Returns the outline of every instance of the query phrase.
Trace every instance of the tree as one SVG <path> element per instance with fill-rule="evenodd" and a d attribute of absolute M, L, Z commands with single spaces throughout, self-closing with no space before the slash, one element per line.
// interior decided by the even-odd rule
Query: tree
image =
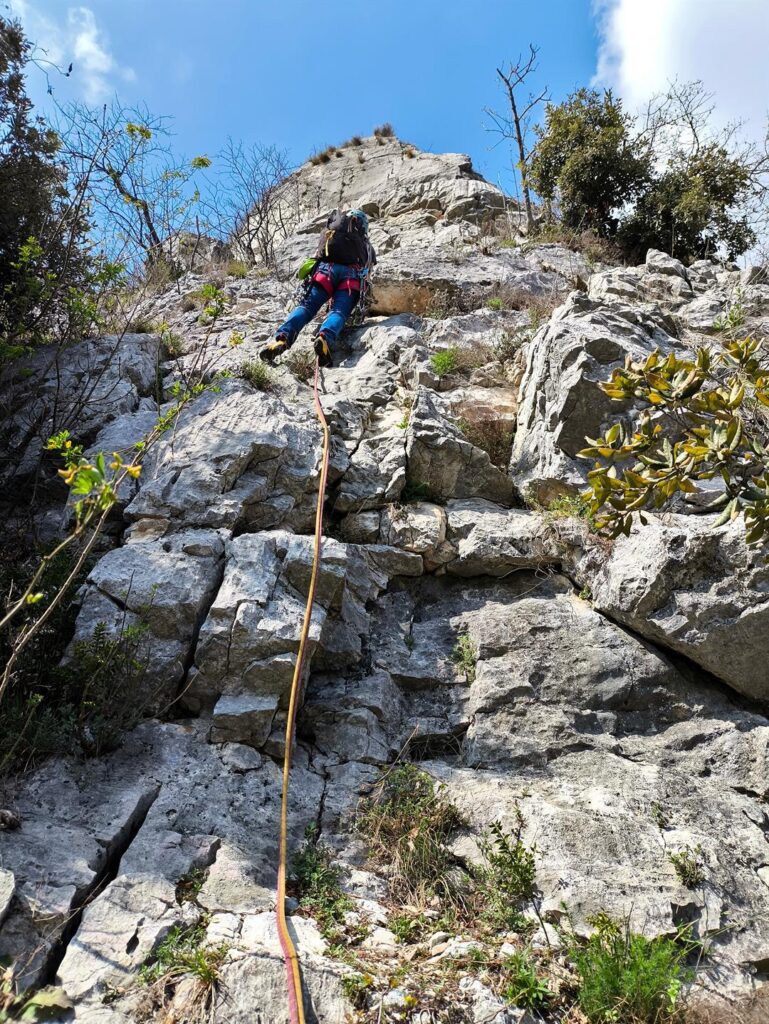
<path fill-rule="evenodd" d="M 639 153 L 632 136 L 633 119 L 623 112 L 621 101 L 615 99 L 610 91 L 603 92 L 581 88 L 559 105 L 547 104 L 544 125 L 536 128 L 538 139 L 531 161 L 531 182 L 550 209 L 557 202 L 564 225 L 573 229 L 593 229 L 604 238 L 615 235 L 618 224 L 618 211 L 639 196 L 648 184 L 651 174 L 651 160 L 645 148 Z"/>
<path fill-rule="evenodd" d="M 675 153 L 669 166 L 652 181 L 637 201 L 635 208 L 621 223 L 617 238 L 630 261 L 641 262 L 649 248 L 662 249 L 686 263 L 701 258 L 724 256 L 732 260 L 751 246 L 756 238 L 745 213 L 740 210 L 748 200 L 750 191 L 750 171 L 740 160 L 732 157 L 723 146 L 713 143 L 690 155 L 682 151 Z"/>
<path fill-rule="evenodd" d="M 652 97 L 640 118 L 629 117 L 611 94 L 579 89 L 558 106 L 547 105 L 545 125 L 537 127 L 538 140 L 531 161 L 531 182 L 550 208 L 557 203 L 563 223 L 571 229 L 591 228 L 604 237 L 615 237 L 627 259 L 641 261 L 649 248 L 662 249 L 686 262 L 705 257 L 735 258 L 753 245 L 757 237 L 756 227 L 766 226 L 769 154 L 739 142 L 738 125 L 714 126 L 712 97 L 699 82 L 672 83 L 665 93 Z"/>
<path fill-rule="evenodd" d="M 526 214 L 528 232 L 532 234 L 535 226 L 529 179 L 529 161 L 530 157 L 529 140 L 531 129 L 531 115 L 538 105 L 548 99 L 548 92 L 546 88 L 536 95 L 530 94 L 526 103 L 520 108 L 516 91 L 537 68 L 536 61 L 538 49 L 530 44 L 528 59 L 519 58 L 515 64 L 511 63 L 506 72 L 502 67 L 495 70 L 503 85 L 509 106 L 509 115 L 501 115 L 486 107 L 486 113 L 493 119 L 495 127 L 491 130 L 499 132 L 503 138 L 514 141 L 518 154 L 517 170 L 521 181 L 521 188 Z"/>
<path fill-rule="evenodd" d="M 70 289 L 78 286 L 89 264 L 82 242 L 87 226 L 84 203 L 73 202 L 68 192 L 66 171 L 60 159 L 60 138 L 41 118 L 35 117 L 24 87 L 24 73 L 32 48 L 18 23 L 0 17 L 0 236 L 0 362 L 20 353 L 26 345 L 42 340 L 53 327 L 60 327 L 74 310 Z"/>
<path fill-rule="evenodd" d="M 209 221 L 220 238 L 235 242 L 249 259 L 258 258 L 265 266 L 275 267 L 275 242 L 287 236 L 295 222 L 297 214 L 295 198 L 291 193 L 290 166 L 286 152 L 273 145 L 256 144 L 246 148 L 242 142 L 229 138 L 223 151 L 217 157 L 219 172 L 217 183 L 204 204 Z"/>
<path fill-rule="evenodd" d="M 196 173 L 210 165 L 208 157 L 199 156 L 189 161 L 176 157 L 171 148 L 169 118 L 151 114 L 146 108 L 128 108 L 116 101 L 97 110 L 79 102 L 59 110 L 58 128 L 72 188 L 84 183 L 92 215 L 92 239 L 115 260 L 120 260 L 132 270 L 161 264 L 174 271 L 176 243 L 180 235 L 192 227 L 192 212 L 200 197 L 193 180 Z"/>

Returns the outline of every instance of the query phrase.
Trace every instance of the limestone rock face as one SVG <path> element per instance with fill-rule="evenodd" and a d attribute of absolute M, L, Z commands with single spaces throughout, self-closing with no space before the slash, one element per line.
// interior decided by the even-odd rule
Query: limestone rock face
<path fill-rule="evenodd" d="M 289 857 L 298 851 L 307 828 L 332 852 L 347 898 L 344 941 L 377 977 L 359 996 L 382 1021 L 411 1014 L 409 981 L 424 962 L 452 977 L 452 1020 L 529 1024 L 537 1014 L 506 1005 L 470 967 L 477 936 L 445 933 L 441 907 L 422 907 L 428 935 L 396 942 L 398 904 L 387 869 L 372 862 L 355 816 L 395 758 L 416 760 L 455 802 L 466 824 L 452 842 L 452 879 L 479 861 L 483 835 L 495 820 L 534 848 L 538 914 L 531 943 L 558 946 L 566 914 L 580 933 L 601 910 L 650 935 L 670 935 L 687 923 L 710 951 L 700 968 L 710 992 L 735 1000 L 761 991 L 769 955 L 769 716 L 769 570 L 734 526 L 717 529 L 701 514 L 650 516 L 650 524 L 611 544 L 551 500 L 581 490 L 588 466 L 576 453 L 620 416 L 631 425 L 636 411 L 609 401 L 598 385 L 627 358 L 695 347 L 737 300 L 750 330 L 765 331 L 769 302 L 765 276 L 701 260 L 689 267 L 655 250 L 640 267 L 591 267 L 580 253 L 515 235 L 523 214 L 459 154 L 424 154 L 394 138 L 369 137 L 302 166 L 288 181 L 277 240 L 278 274 L 257 267 L 241 279 L 219 275 L 227 309 L 212 327 L 194 299 L 211 275 L 190 260 L 176 287 L 147 299 L 146 320 L 167 321 L 180 356 L 165 363 L 156 334 L 97 339 L 73 347 L 70 367 L 36 365 L 35 401 L 10 403 L 8 446 L 18 480 L 37 472 L 56 394 L 63 398 L 72 432 L 90 453 L 131 448 L 167 409 L 173 384 L 200 364 L 230 373 L 194 400 L 147 456 L 140 479 L 128 482 L 73 607 L 77 617 L 65 661 L 76 671 L 81 643 L 132 640 L 133 670 L 120 695 L 144 720 L 103 756 L 44 760 L 10 782 L 6 799 L 21 825 L 0 833 L 0 955 L 11 957 L 20 988 L 56 978 L 73 1001 L 75 1022 L 125 1024 L 147 1017 L 147 988 L 135 981 L 172 929 L 194 929 L 203 949 L 225 947 L 212 1011 L 232 1023 L 286 1020 L 285 974 L 273 923 L 285 717 L 310 579 L 321 442 L 306 365 L 312 359 L 309 329 L 257 389 L 241 369 L 285 315 L 296 266 L 312 251 L 330 210 L 341 205 L 366 209 L 379 256 L 373 315 L 340 338 L 319 388 L 331 435 L 324 540 L 290 775 Z M 287 906 L 299 950 L 307 996 L 318 1024 L 341 1024 L 357 1012 L 350 999 L 365 973 L 344 964 L 322 933 L 315 909 L 292 896 Z M 168 1019 L 188 1020 L 197 989 L 188 975 L 166 989 Z M 670 858 L 697 850 L 706 882 L 687 888 Z M 52 538 L 66 510 L 52 500 L 44 524 Z M 501 958 L 518 948 L 501 933 L 488 941 Z"/>
<path fill-rule="evenodd" d="M 583 557 L 576 572 L 579 579 L 590 580 L 595 607 L 650 640 L 681 653 L 743 695 L 763 701 L 769 700 L 769 596 L 769 569 L 760 553 L 748 551 L 739 524 L 713 530 L 713 517 L 671 515 L 651 520 L 647 528 L 615 541 L 608 557 L 594 551 Z"/>
<path fill-rule="evenodd" d="M 578 452 L 585 447 L 585 437 L 596 437 L 612 424 L 622 410 L 599 388 L 599 383 L 610 376 L 612 369 L 622 366 L 627 355 L 637 360 L 644 358 L 657 348 L 668 353 L 676 344 L 663 327 L 663 319 L 652 311 L 617 303 L 603 305 L 576 293 L 558 311 L 525 349 L 525 368 L 520 389 L 520 406 L 510 468 L 519 495 L 529 492 L 545 505 L 558 496 L 583 486 L 591 463 L 576 458 Z"/>

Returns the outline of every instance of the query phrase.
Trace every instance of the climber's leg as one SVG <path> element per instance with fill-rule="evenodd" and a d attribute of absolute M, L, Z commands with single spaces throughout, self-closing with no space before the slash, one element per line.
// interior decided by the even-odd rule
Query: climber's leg
<path fill-rule="evenodd" d="M 326 339 L 330 345 L 336 340 L 343 328 L 346 321 L 357 302 L 359 297 L 359 291 L 352 289 L 342 288 L 335 290 L 330 311 L 323 322 L 320 332 Z"/>
<path fill-rule="evenodd" d="M 303 327 L 313 319 L 323 305 L 328 299 L 328 293 L 320 284 L 314 283 L 303 300 L 292 312 L 287 319 L 276 331 L 276 339 L 284 339 L 288 348 L 292 344 Z"/>

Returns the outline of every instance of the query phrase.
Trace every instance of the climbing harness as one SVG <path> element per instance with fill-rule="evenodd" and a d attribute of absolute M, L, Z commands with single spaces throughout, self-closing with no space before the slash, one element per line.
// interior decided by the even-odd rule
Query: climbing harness
<path fill-rule="evenodd" d="M 314 549 L 310 583 L 297 656 L 291 687 L 286 725 L 283 770 L 276 911 L 277 928 L 287 974 L 288 998 L 291 1024 L 306 1024 L 299 961 L 295 946 L 288 929 L 285 911 L 287 862 L 287 830 L 289 785 L 296 717 L 302 689 L 304 664 L 317 584 L 322 546 L 323 510 L 328 470 L 330 433 L 319 396 L 319 362 L 316 358 L 313 387 L 315 411 L 323 433 L 321 465 L 315 521 Z"/>

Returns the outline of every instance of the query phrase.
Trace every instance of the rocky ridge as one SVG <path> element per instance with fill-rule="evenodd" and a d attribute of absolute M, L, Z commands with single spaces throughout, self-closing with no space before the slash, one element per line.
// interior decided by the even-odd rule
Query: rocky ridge
<path fill-rule="evenodd" d="M 671 934 L 684 922 L 710 944 L 701 990 L 734 1006 L 762 988 L 769 962 L 768 567 L 746 549 L 738 532 L 687 510 L 659 517 L 632 538 L 606 545 L 580 521 L 535 509 L 582 486 L 586 469 L 575 453 L 617 414 L 597 385 L 627 356 L 692 347 L 739 295 L 752 327 L 767 331 L 769 289 L 761 276 L 700 262 L 689 268 L 655 251 L 640 268 L 603 268 L 558 245 L 501 245 L 494 232 L 517 223 L 501 192 L 475 174 L 467 157 L 410 152 L 396 139 L 371 139 L 323 165 L 306 164 L 294 177 L 294 229 L 278 248 L 281 268 L 298 264 L 330 208 L 343 203 L 366 209 L 380 256 L 373 317 L 347 336 L 322 384 L 333 440 L 326 541 L 311 637 L 311 663 L 292 780 L 291 843 L 312 823 L 346 870 L 345 885 L 374 937 L 390 919 L 386 881 L 371 869 L 352 824 L 358 800 L 403 749 L 443 786 L 468 823 L 457 863 L 473 863 L 477 836 L 495 819 L 510 829 L 522 812 L 527 843 L 535 843 L 541 916 L 556 927 L 567 911 L 578 930 L 599 910 L 626 917 L 646 935 Z M 308 386 L 283 365 L 266 392 L 235 375 L 193 402 L 149 457 L 139 482 L 124 493 L 112 548 L 95 565 L 81 594 L 76 637 L 144 621 L 143 650 L 158 710 L 178 698 L 174 721 L 146 720 L 115 753 L 93 761 L 53 761 L 17 781 L 12 800 L 23 826 L 1 835 L 3 915 L 0 954 L 16 957 L 23 983 L 57 979 L 74 1003 L 74 1019 L 101 1024 L 137 1019 L 138 971 L 172 928 L 205 914 L 208 942 L 228 944 L 216 1011 L 229 1022 L 286 1019 L 283 970 L 272 922 L 284 715 L 309 575 L 320 436 Z M 128 335 L 121 342 L 122 359 L 99 362 L 99 388 L 73 417 L 100 450 L 127 446 L 142 436 L 155 416 L 157 335 Z M 205 344 L 211 368 L 237 370 L 281 318 L 291 285 L 259 270 L 225 284 L 228 307 Z M 305 980 L 318 1022 L 336 1024 L 354 1013 L 341 965 L 308 917 L 294 916 Z M 186 301 L 206 279 L 195 269 L 173 290 L 154 298 L 152 312 L 182 338 L 184 362 L 198 358 L 207 330 Z M 462 1020 L 505 1022 L 524 1018 L 467 976 Z M 514 434 L 509 462 L 492 461 L 472 431 L 503 422 Z M 670 852 L 699 848 L 707 882 L 689 889 L 675 872 Z M 19 441 L 48 415 L 45 396 L 14 425 Z M 205 878 L 194 905 L 177 900 L 178 882 L 195 871 Z M 101 338 L 82 345 L 83 376 L 112 342 Z M 452 655 L 462 635 L 472 642 L 474 672 L 464 672 Z M 451 350 L 461 355 L 456 371 L 439 375 L 430 356 Z M 166 386 L 179 370 L 171 360 L 162 367 Z"/>

